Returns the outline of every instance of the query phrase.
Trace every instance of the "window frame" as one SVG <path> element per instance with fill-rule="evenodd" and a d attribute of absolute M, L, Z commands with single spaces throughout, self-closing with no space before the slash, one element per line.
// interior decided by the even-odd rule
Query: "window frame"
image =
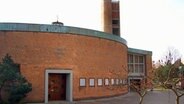
<path fill-rule="evenodd" d="M 95 78 L 89 78 L 89 87 L 95 87 Z M 93 83 L 91 82 L 93 79 Z"/>
<path fill-rule="evenodd" d="M 145 64 L 146 65 L 145 63 L 146 59 L 145 60 L 145 55 L 139 54 L 129 53 L 128 56 L 128 69 L 130 74 L 133 73 L 143 73 L 144 75 L 146 68 Z M 141 65 L 143 67 L 138 67 Z M 143 69 L 140 69 L 141 68 Z"/>
<path fill-rule="evenodd" d="M 81 77 L 80 79 L 79 77 L 79 86 L 82 87 L 86 87 L 86 78 Z M 81 80 L 84 80 L 84 84 L 82 86 L 81 83 L 82 85 Z"/>
<path fill-rule="evenodd" d="M 98 86 L 102 87 L 103 85 L 103 78 L 98 78 L 97 81 L 97 86 Z M 101 83 L 98 82 L 101 80 Z"/>
<path fill-rule="evenodd" d="M 111 78 L 111 85 L 115 85 L 115 79 L 113 78 Z"/>
<path fill-rule="evenodd" d="M 110 85 L 110 81 L 109 78 L 105 78 L 104 80 L 104 84 L 105 86 L 109 86 Z M 108 83 L 105 82 L 108 81 Z"/>

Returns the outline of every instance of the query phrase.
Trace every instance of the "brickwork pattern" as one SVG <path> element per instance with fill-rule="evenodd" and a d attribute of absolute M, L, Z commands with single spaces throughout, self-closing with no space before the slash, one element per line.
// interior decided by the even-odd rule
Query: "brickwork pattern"
<path fill-rule="evenodd" d="M 153 87 L 152 78 L 153 80 L 153 75 L 152 62 L 152 55 L 146 55 L 146 70 L 147 74 L 146 72 L 147 78 L 147 84 L 149 88 L 152 88 Z"/>
<path fill-rule="evenodd" d="M 99 97 L 111 96 L 121 94 L 127 92 L 127 86 L 120 87 L 116 86 L 112 86 L 113 90 L 105 86 L 99 87 L 96 82 L 97 78 L 127 78 L 127 73 L 123 71 L 123 67 L 127 67 L 127 46 L 121 43 L 105 39 L 98 38 L 85 36 L 81 36 L 80 34 L 72 34 L 52 33 L 30 32 L 3 31 L 0 31 L 0 58 L 4 57 L 6 53 L 10 54 L 15 61 L 17 63 L 21 65 L 21 72 L 32 84 L 33 89 L 27 97 L 27 101 L 40 102 L 44 102 L 45 88 L 45 69 L 56 69 L 60 70 L 64 69 L 73 70 L 73 98 L 76 99 L 90 98 Z M 91 78 L 95 78 L 95 87 L 89 87 L 88 80 L 87 81 L 87 87 L 79 87 L 79 78 L 85 78 L 87 79 Z M 116 74 L 113 73 L 118 73 L 118 77 Z"/>

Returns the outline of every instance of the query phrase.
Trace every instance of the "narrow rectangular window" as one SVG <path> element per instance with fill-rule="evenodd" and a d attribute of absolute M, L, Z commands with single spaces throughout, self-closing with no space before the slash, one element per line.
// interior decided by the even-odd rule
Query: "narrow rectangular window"
<path fill-rule="evenodd" d="M 134 71 L 133 72 L 134 67 L 133 69 L 133 64 L 128 64 L 129 73 L 133 73 Z"/>
<path fill-rule="evenodd" d="M 111 85 L 114 85 L 115 84 L 114 79 L 111 79 Z"/>
<path fill-rule="evenodd" d="M 105 85 L 109 85 L 109 79 L 107 77 L 105 80 Z"/>
<path fill-rule="evenodd" d="M 144 67 L 144 65 L 143 64 L 139 64 L 139 73 L 143 73 Z"/>
<path fill-rule="evenodd" d="M 85 87 L 86 85 L 86 79 L 84 78 L 80 78 L 80 87 Z"/>
<path fill-rule="evenodd" d="M 123 85 L 127 84 L 126 83 L 126 79 L 123 79 Z"/>
<path fill-rule="evenodd" d="M 139 63 L 144 63 L 144 59 L 143 56 L 139 56 Z"/>
<path fill-rule="evenodd" d="M 95 85 L 95 80 L 96 79 L 93 78 L 89 79 L 89 85 L 90 87 L 94 87 Z"/>
<path fill-rule="evenodd" d="M 139 73 L 140 72 L 139 69 L 139 64 L 135 64 L 134 74 L 135 73 Z"/>
<path fill-rule="evenodd" d="M 133 55 L 129 54 L 128 57 L 128 63 L 133 63 Z"/>
<path fill-rule="evenodd" d="M 118 35 L 119 35 L 120 31 L 119 28 L 113 28 L 112 31 L 113 34 Z"/>
<path fill-rule="evenodd" d="M 120 84 L 122 84 L 122 79 L 120 79 Z"/>
<path fill-rule="evenodd" d="M 119 79 L 116 79 L 116 85 L 119 85 Z"/>
<path fill-rule="evenodd" d="M 125 86 L 127 83 L 127 79 L 123 79 L 125 80 L 123 81 Z"/>
<path fill-rule="evenodd" d="M 135 55 L 135 63 L 139 63 L 139 59 L 138 61 L 139 56 L 137 55 Z"/>
<path fill-rule="evenodd" d="M 119 25 L 119 20 L 112 20 L 112 24 L 115 25 Z"/>
<path fill-rule="evenodd" d="M 98 86 L 102 86 L 103 84 L 103 80 L 102 79 L 98 79 Z"/>

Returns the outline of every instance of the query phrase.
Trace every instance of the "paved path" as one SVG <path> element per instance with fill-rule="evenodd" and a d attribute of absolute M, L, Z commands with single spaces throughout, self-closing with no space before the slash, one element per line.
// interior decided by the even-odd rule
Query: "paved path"
<path fill-rule="evenodd" d="M 134 92 L 132 92 L 128 93 L 128 94 L 116 97 L 106 98 L 102 99 L 88 100 L 75 101 L 71 103 L 72 102 L 51 102 L 47 104 L 138 104 L 139 100 L 139 98 L 138 94 Z M 168 91 L 164 90 L 166 91 L 152 91 L 148 92 L 144 99 L 143 104 L 175 104 L 175 95 L 172 91 Z M 180 99 L 180 104 L 184 104 L 184 97 L 183 95 Z"/>
<path fill-rule="evenodd" d="M 86 100 L 73 102 L 73 104 L 138 104 L 139 98 L 139 97 L 136 92 L 132 92 L 128 93 L 128 94 L 116 97 L 100 99 L 92 100 Z M 144 101 L 143 103 L 146 104 L 175 104 L 175 96 L 173 92 L 171 91 L 151 91 L 145 96 Z M 180 98 L 180 104 L 184 104 L 184 96 Z"/>

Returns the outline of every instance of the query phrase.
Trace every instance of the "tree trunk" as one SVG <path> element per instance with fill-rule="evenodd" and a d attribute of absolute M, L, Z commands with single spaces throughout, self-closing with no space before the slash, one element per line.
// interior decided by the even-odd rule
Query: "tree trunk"
<path fill-rule="evenodd" d="M 179 104 L 179 96 L 176 96 L 176 104 Z"/>
<path fill-rule="evenodd" d="M 0 104 L 2 104 L 2 100 L 1 89 L 0 90 Z"/>
<path fill-rule="evenodd" d="M 139 104 L 143 104 L 143 97 L 141 95 L 140 99 Z"/>

